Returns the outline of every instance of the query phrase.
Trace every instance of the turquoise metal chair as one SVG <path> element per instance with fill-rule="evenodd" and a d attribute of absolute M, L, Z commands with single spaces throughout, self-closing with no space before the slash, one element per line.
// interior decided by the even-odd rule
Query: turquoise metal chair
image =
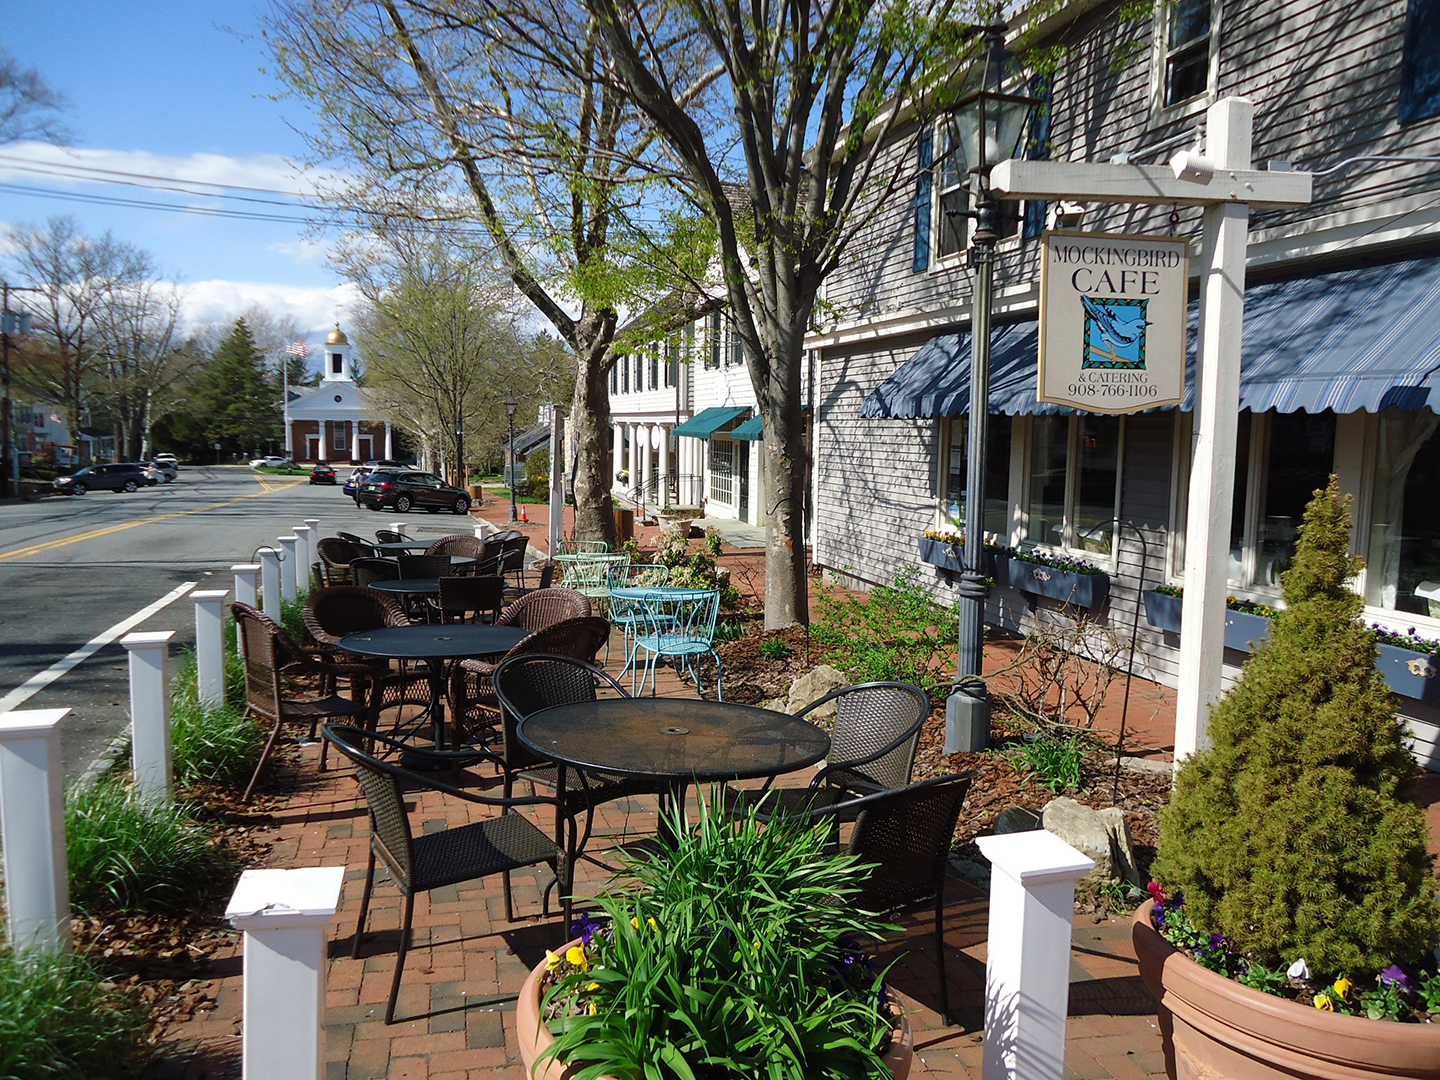
<path fill-rule="evenodd" d="M 646 680 L 651 682 L 652 697 L 656 692 L 655 667 L 662 658 L 671 658 L 679 669 L 693 671 L 698 693 L 704 694 L 700 673 L 700 661 L 708 653 L 717 663 L 716 700 L 722 700 L 722 665 L 712 645 L 720 598 L 718 590 L 664 588 L 647 591 L 639 600 L 639 620 L 636 625 L 634 639 L 636 663 L 631 666 L 632 692 L 643 692 Z M 645 652 L 645 667 L 639 678 L 639 690 L 634 689 L 641 649 Z"/>
<path fill-rule="evenodd" d="M 596 554 L 603 554 L 610 553 L 609 542 L 601 541 L 569 540 L 561 540 L 553 555 Z"/>
<path fill-rule="evenodd" d="M 620 677 L 630 670 L 634 661 L 635 651 L 633 642 L 639 622 L 644 590 L 665 587 L 668 582 L 670 569 L 664 565 L 628 563 L 611 565 L 608 570 L 609 616 L 612 624 L 621 628 L 623 632 L 626 652 L 626 662 L 620 673 Z"/>

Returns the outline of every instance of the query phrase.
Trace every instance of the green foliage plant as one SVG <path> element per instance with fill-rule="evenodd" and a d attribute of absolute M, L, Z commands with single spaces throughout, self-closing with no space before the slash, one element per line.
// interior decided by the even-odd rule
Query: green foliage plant
<path fill-rule="evenodd" d="M 757 649 L 758 653 L 766 659 L 781 661 L 788 659 L 792 656 L 793 651 L 789 643 L 781 637 L 770 637 L 760 642 Z"/>
<path fill-rule="evenodd" d="M 69 953 L 40 950 L 17 952 L 0 945 L 0 1080 L 126 1080 L 140 1076 L 150 1055 L 147 1040 L 151 1021 L 138 1000 L 105 981 L 102 973 L 86 958 Z"/>
<path fill-rule="evenodd" d="M 197 692 L 195 653 L 188 651 L 180 656 L 172 686 L 171 719 L 172 763 L 176 779 L 182 782 L 203 781 L 235 785 L 248 779 L 258 759 L 264 740 L 264 732 L 245 708 L 243 699 L 227 695 L 226 705 L 200 703 Z"/>
<path fill-rule="evenodd" d="M 657 857 L 639 859 L 628 868 L 623 887 L 612 887 L 597 899 L 604 921 L 582 914 L 576 929 L 584 944 L 550 961 L 557 976 L 541 1009 L 556 1037 L 549 1054 L 576 1067 L 575 1080 L 609 1076 L 625 1080 L 676 1080 L 696 1077 L 783 1080 L 857 1080 L 891 1075 L 880 1059 L 893 1027 L 881 974 L 872 969 L 861 947 L 890 927 L 848 903 L 865 868 L 849 855 L 828 853 L 829 830 L 790 820 L 763 826 L 751 815 L 732 822 L 717 791 L 706 801 L 693 828 L 680 807 L 668 821 L 674 839 Z"/>
<path fill-rule="evenodd" d="M 1035 780 L 1056 793 L 1071 789 L 1080 789 L 1083 785 L 1083 765 L 1086 747 L 1079 738 L 1067 735 L 1047 734 L 1032 740 L 1023 742 L 1010 751 L 1008 757 L 1016 768 L 1027 773 L 1027 781 Z"/>
<path fill-rule="evenodd" d="M 721 606 L 731 611 L 740 605 L 742 597 L 740 590 L 731 582 L 728 573 L 717 565 L 721 542 L 717 531 L 707 530 L 705 542 L 698 548 L 691 549 L 688 523 L 677 523 L 666 528 L 661 534 L 655 557 L 655 562 L 670 568 L 668 586 L 719 590 Z"/>
<path fill-rule="evenodd" d="M 1181 892 L 1193 922 L 1227 937 L 1239 952 L 1267 967 L 1283 967 L 1302 957 L 1319 979 L 1345 974 L 1367 977 L 1385 967 L 1427 961 L 1440 935 L 1440 919 L 1425 819 L 1409 796 L 1419 771 L 1406 746 L 1394 699 L 1376 668 L 1375 634 L 1361 621 L 1362 599 L 1349 585 L 1363 564 L 1347 552 L 1351 526 L 1347 503 L 1333 477 L 1307 507 L 1293 565 L 1282 578 L 1286 609 L 1275 614 L 1267 641 L 1256 647 L 1235 686 L 1210 712 L 1212 747 L 1196 753 L 1179 769 L 1171 801 L 1161 815 L 1161 842 L 1153 873 L 1169 892 Z"/>
<path fill-rule="evenodd" d="M 818 588 L 811 637 L 823 648 L 822 659 L 858 681 L 883 680 L 911 681 L 922 686 L 936 701 L 944 698 L 949 691 L 949 678 L 958 639 L 958 601 L 949 608 L 938 606 L 919 582 L 919 570 L 914 566 L 902 567 L 890 586 L 878 586 L 867 595 L 851 593 L 822 582 Z"/>
<path fill-rule="evenodd" d="M 94 784 L 78 785 L 66 793 L 65 810 L 68 869 L 72 905 L 82 910 L 178 910 L 222 885 L 229 888 L 235 864 L 232 855 L 218 844 L 212 831 L 195 820 L 184 806 L 144 799 L 119 778 L 108 778 Z"/>

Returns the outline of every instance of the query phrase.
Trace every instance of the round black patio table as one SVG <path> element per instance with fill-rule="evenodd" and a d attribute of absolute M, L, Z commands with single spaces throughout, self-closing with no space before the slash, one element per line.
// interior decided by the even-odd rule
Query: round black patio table
<path fill-rule="evenodd" d="M 458 624 L 416 624 L 375 629 L 345 636 L 337 644 L 341 650 L 358 655 L 377 658 L 420 661 L 426 664 L 431 700 L 426 712 L 431 721 L 436 749 L 445 749 L 443 700 L 446 664 L 454 660 L 503 654 L 529 635 L 526 630 L 509 626 Z M 378 582 L 371 585 L 411 584 L 415 582 Z"/>
<path fill-rule="evenodd" d="M 439 595 L 439 578 L 415 578 L 369 582 L 368 587 L 374 590 L 390 594 L 407 595 Z"/>
<path fill-rule="evenodd" d="M 401 554 L 411 552 L 418 552 L 423 553 L 427 551 L 433 541 L 406 541 L 402 542 L 377 542 L 371 546 L 389 555 Z"/>

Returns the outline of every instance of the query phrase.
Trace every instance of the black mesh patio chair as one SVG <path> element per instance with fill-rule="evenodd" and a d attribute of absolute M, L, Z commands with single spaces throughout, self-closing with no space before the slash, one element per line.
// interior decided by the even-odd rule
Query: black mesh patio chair
<path fill-rule="evenodd" d="M 346 532 L 337 532 L 336 536 L 342 540 L 355 545 L 363 550 L 364 555 L 375 556 L 380 554 L 374 543 L 358 535 Z"/>
<path fill-rule="evenodd" d="M 970 772 L 939 777 L 902 788 L 874 791 L 850 802 L 813 810 L 808 819 L 818 822 L 835 819 L 853 811 L 854 826 L 845 850 L 863 864 L 875 864 L 862 881 L 860 894 L 846 901 L 858 910 L 882 914 L 915 907 L 933 899 L 935 943 L 940 980 L 941 1014 L 946 1024 L 951 1023 L 944 947 L 944 891 L 949 855 L 959 816 L 972 779 Z"/>
<path fill-rule="evenodd" d="M 507 604 L 513 602 L 533 592 L 552 588 L 558 565 L 554 560 L 546 560 L 538 565 L 539 576 L 538 583 L 534 586 L 529 588 L 507 584 L 506 591 L 506 598 Z M 489 573 L 494 571 L 484 571 Z"/>
<path fill-rule="evenodd" d="M 505 580 L 498 576 L 442 576 L 439 580 L 438 608 L 441 621 L 492 622 L 499 616 L 504 607 L 505 593 Z"/>
<path fill-rule="evenodd" d="M 920 731 L 931 710 L 929 698 L 919 686 L 905 682 L 875 681 L 842 688 L 806 705 L 795 715 L 803 719 L 833 700 L 837 710 L 825 767 L 820 770 L 807 788 L 766 788 L 759 790 L 735 790 L 730 793 L 732 812 L 741 816 L 757 803 L 762 821 L 777 813 L 802 813 L 810 809 L 838 804 L 854 799 L 853 786 L 858 783 L 889 789 L 905 787 L 911 780 Z M 838 820 L 854 821 L 853 811 L 841 807 L 835 812 Z"/>
<path fill-rule="evenodd" d="M 415 554 L 401 554 L 396 559 L 400 580 L 430 578 L 437 578 L 449 574 L 452 564 L 448 555 Z"/>
<path fill-rule="evenodd" d="M 381 529 L 375 531 L 376 542 L 381 544 L 398 543 L 406 543 L 406 537 L 398 531 Z"/>
<path fill-rule="evenodd" d="M 510 796 L 515 779 L 554 789 L 558 783 L 558 769 L 553 762 L 529 749 L 517 736 L 518 724 L 533 713 L 556 706 L 596 700 L 601 696 L 631 697 L 617 682 L 596 665 L 574 657 L 541 652 L 508 655 L 496 669 L 493 681 L 502 716 L 500 753 L 507 765 L 504 775 L 505 795 Z M 670 792 L 670 785 L 656 778 L 618 776 L 571 769 L 567 774 L 564 801 L 569 813 L 586 815 L 583 832 L 575 850 L 583 851 L 591 834 L 595 807 L 604 803 L 647 793 L 662 797 Z"/>
<path fill-rule="evenodd" d="M 232 603 L 246 672 L 246 709 L 260 721 L 272 724 L 271 732 L 242 797 L 242 803 L 248 803 L 282 730 L 288 724 L 308 724 L 312 738 L 320 724 L 334 719 L 349 719 L 373 731 L 376 716 L 374 684 L 367 665 L 327 663 L 306 654 L 280 626 L 252 606 L 239 602 Z M 286 677 L 315 676 L 333 686 L 336 679 L 345 679 L 352 688 L 353 698 L 345 698 L 332 693 L 303 697 L 287 694 Z M 325 754 L 322 746 L 320 768 L 325 767 Z"/>
<path fill-rule="evenodd" d="M 539 864 L 549 864 L 561 891 L 563 926 L 570 926 L 572 870 L 576 823 L 556 798 L 543 796 L 494 798 L 467 791 L 436 779 L 434 773 L 419 774 L 375 757 L 364 748 L 378 743 L 441 763 L 454 755 L 420 749 L 346 724 L 324 726 L 324 738 L 353 763 L 367 803 L 371 824 L 365 885 L 351 955 L 358 958 L 372 890 L 377 859 L 384 864 L 405 898 L 399 945 L 384 1022 L 392 1024 L 402 973 L 411 940 L 415 895 L 443 887 L 502 873 L 507 920 L 514 921 L 510 871 Z M 439 831 L 413 832 L 405 803 L 406 790 L 434 790 L 454 798 L 500 810 L 498 816 Z M 554 810 L 559 844 L 518 811 L 523 808 Z M 503 768 L 503 762 L 481 751 L 466 751 L 467 763 L 487 758 Z M 549 915 L 549 888 L 543 898 L 542 914 Z"/>
<path fill-rule="evenodd" d="M 505 576 L 515 575 L 516 582 L 522 588 L 526 587 L 525 572 L 525 557 L 529 539 L 527 535 L 517 532 L 513 535 L 502 539 L 500 573 Z"/>
<path fill-rule="evenodd" d="M 400 573 L 395 560 L 381 557 L 367 557 L 357 559 L 351 563 L 349 569 L 350 583 L 363 588 L 373 582 L 395 580 L 399 579 Z"/>

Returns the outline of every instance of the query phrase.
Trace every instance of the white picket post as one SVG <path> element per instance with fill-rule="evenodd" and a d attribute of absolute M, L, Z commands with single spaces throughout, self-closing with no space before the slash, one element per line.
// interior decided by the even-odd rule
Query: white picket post
<path fill-rule="evenodd" d="M 295 601 L 297 594 L 297 536 L 291 535 L 278 537 L 282 550 L 280 573 L 280 582 L 282 601 Z"/>
<path fill-rule="evenodd" d="M 297 538 L 295 575 L 297 591 L 309 591 L 311 582 L 311 565 L 314 560 L 314 552 L 313 548 L 314 538 L 310 527 L 302 525 L 294 528 L 294 532 Z"/>
<path fill-rule="evenodd" d="M 1052 833 L 1041 830 L 975 838 L 978 845 L 991 864 L 983 1065 L 983 1080 L 1063 1080 L 1075 882 L 1095 867 L 1093 861 Z"/>
<path fill-rule="evenodd" d="M 472 522 L 474 531 L 476 538 L 482 541 L 486 540 L 489 534 L 494 527 L 490 522 L 475 517 Z"/>
<path fill-rule="evenodd" d="M 175 631 L 131 632 L 119 642 L 129 653 L 132 772 L 136 791 L 149 799 L 166 802 L 170 801 L 173 779 L 171 751 L 169 672 L 169 645 Z"/>
<path fill-rule="evenodd" d="M 69 708 L 0 712 L 0 846 L 3 850 L 8 941 L 18 948 L 69 949 L 70 931 L 66 842 L 64 825 L 63 768 L 58 729 Z"/>
<path fill-rule="evenodd" d="M 234 575 L 234 585 L 235 601 L 254 607 L 258 605 L 259 591 L 259 578 L 261 571 L 261 564 L 237 564 L 230 567 Z"/>
<path fill-rule="evenodd" d="M 219 705 L 224 703 L 225 691 L 225 670 L 223 624 L 223 608 L 225 599 L 229 594 L 227 590 L 197 590 L 190 594 L 195 604 L 197 679 L 197 694 L 201 703 Z"/>
<path fill-rule="evenodd" d="M 261 568 L 262 598 L 262 611 L 278 623 L 281 617 L 280 552 L 278 548 L 263 547 L 258 552 Z"/>
<path fill-rule="evenodd" d="M 403 537 L 407 537 L 407 529 L 408 523 L 403 521 L 392 521 L 390 524 L 390 529 Z"/>
<path fill-rule="evenodd" d="M 325 1069 L 326 929 L 338 907 L 345 867 L 246 870 L 241 876 L 227 908 L 226 919 L 244 934 L 242 1080 L 321 1080 Z"/>

